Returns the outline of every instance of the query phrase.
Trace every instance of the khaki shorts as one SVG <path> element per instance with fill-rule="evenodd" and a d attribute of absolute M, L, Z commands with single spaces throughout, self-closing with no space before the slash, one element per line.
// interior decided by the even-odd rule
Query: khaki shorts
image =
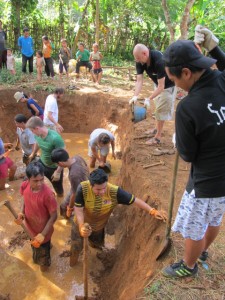
<path fill-rule="evenodd" d="M 100 155 L 103 156 L 107 156 L 109 153 L 109 145 L 107 145 L 105 146 L 100 148 L 96 146 L 96 150 L 99 151 L 100 151 Z M 89 157 L 93 157 L 93 155 L 92 150 L 90 145 L 88 145 L 88 155 Z"/>
<path fill-rule="evenodd" d="M 166 89 L 165 89 L 161 92 L 159 96 L 154 99 L 155 107 L 155 114 L 156 120 L 163 121 L 171 120 L 173 116 L 174 108 L 174 104 L 176 96 L 176 87 L 171 87 Z"/>

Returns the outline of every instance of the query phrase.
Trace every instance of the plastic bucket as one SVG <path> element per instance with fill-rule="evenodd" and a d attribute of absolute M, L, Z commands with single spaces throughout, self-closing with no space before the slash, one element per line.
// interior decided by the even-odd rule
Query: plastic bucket
<path fill-rule="evenodd" d="M 111 164 L 108 162 L 106 162 L 104 167 L 100 167 L 100 166 L 97 168 L 102 169 L 107 173 L 110 173 L 111 171 Z"/>
<path fill-rule="evenodd" d="M 146 109 L 145 107 L 135 106 L 134 107 L 134 120 L 135 124 L 137 122 L 139 122 L 145 119 L 146 117 Z"/>

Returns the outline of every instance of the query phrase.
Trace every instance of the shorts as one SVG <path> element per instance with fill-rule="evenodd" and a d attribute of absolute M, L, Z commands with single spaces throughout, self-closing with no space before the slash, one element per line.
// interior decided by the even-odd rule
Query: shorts
<path fill-rule="evenodd" d="M 3 179 L 8 177 L 8 169 L 10 169 L 13 165 L 14 164 L 12 160 L 8 157 L 6 157 L 5 159 L 4 157 L 4 161 L 0 164 L 0 179 Z"/>
<path fill-rule="evenodd" d="M 93 73 L 96 74 L 98 74 L 102 72 L 102 68 L 98 68 L 100 69 L 93 69 Z"/>
<path fill-rule="evenodd" d="M 207 230 L 208 226 L 219 226 L 222 220 L 225 209 L 225 197 L 211 198 L 196 198 L 194 190 L 190 193 L 185 191 L 182 198 L 172 230 L 175 232 L 180 232 L 184 239 L 191 239 L 197 241 L 202 240 Z"/>
<path fill-rule="evenodd" d="M 176 89 L 175 87 L 171 87 L 166 89 L 165 89 L 161 92 L 159 96 L 158 96 L 154 99 L 155 107 L 155 114 L 156 120 L 162 121 L 171 120 L 173 116 L 174 108 L 174 104 L 176 96 Z"/>
<path fill-rule="evenodd" d="M 99 151 L 100 151 L 101 156 L 107 157 L 106 156 L 108 155 L 109 151 L 109 145 L 107 145 L 105 146 L 100 148 L 97 146 L 96 145 L 96 150 Z M 91 147 L 88 143 L 88 155 L 89 157 L 93 157 L 93 153 L 92 152 Z"/>
<path fill-rule="evenodd" d="M 77 252 L 81 253 L 83 246 L 83 239 L 80 235 L 78 227 L 78 226 L 73 220 L 72 224 L 71 233 L 71 251 L 72 253 Z M 92 247 L 100 248 L 104 246 L 104 242 L 105 238 L 104 228 L 100 230 L 95 232 L 93 230 L 92 232 L 88 239 L 89 242 Z"/>
<path fill-rule="evenodd" d="M 51 241 L 49 241 L 43 244 L 38 248 L 36 248 L 31 245 L 33 256 L 33 262 L 41 266 L 50 266 L 51 264 L 50 250 L 51 248 Z"/>

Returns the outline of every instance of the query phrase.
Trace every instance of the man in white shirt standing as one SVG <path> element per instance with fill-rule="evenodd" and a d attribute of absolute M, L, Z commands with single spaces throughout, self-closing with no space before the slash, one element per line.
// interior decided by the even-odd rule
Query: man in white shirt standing
<path fill-rule="evenodd" d="M 64 89 L 62 88 L 56 88 L 53 94 L 50 94 L 46 99 L 44 111 L 44 117 L 43 121 L 45 126 L 58 132 L 58 133 L 62 133 L 63 129 L 64 130 L 62 126 L 58 123 L 58 107 L 57 100 L 61 99 L 63 97 L 64 93 Z"/>

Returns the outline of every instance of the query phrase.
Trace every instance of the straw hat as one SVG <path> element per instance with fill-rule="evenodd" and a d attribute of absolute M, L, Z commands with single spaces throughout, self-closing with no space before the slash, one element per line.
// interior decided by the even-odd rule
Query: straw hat
<path fill-rule="evenodd" d="M 24 94 L 20 92 L 16 92 L 14 95 L 14 97 L 18 103 L 20 100 L 20 99 L 24 97 Z"/>

